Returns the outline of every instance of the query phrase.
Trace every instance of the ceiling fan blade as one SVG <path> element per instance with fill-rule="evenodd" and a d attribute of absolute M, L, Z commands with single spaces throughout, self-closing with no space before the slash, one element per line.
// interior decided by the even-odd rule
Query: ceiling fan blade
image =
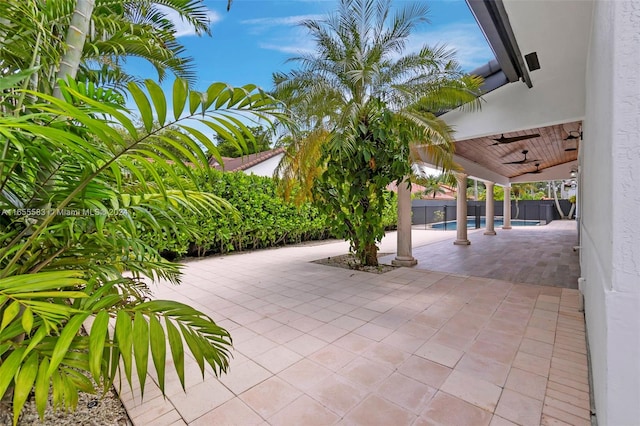
<path fill-rule="evenodd" d="M 520 141 L 539 137 L 541 135 L 537 133 L 534 134 L 524 135 L 509 137 L 505 137 L 503 133 L 500 137 L 501 138 L 490 138 L 496 142 L 491 145 L 491 146 L 495 145 L 506 144 L 512 143 Z"/>
<path fill-rule="evenodd" d="M 502 163 L 505 164 L 525 164 L 538 162 L 541 160 L 535 159 L 529 159 L 527 158 L 528 150 L 522 150 L 521 152 L 524 156 L 524 158 L 520 160 Z"/>
<path fill-rule="evenodd" d="M 540 163 L 537 163 L 535 164 L 536 168 L 534 171 L 531 171 L 524 174 L 538 174 L 542 173 L 542 170 L 539 169 Z"/>

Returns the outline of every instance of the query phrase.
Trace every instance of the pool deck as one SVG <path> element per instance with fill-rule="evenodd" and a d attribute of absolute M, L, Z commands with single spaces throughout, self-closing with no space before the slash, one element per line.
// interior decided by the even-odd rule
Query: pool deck
<path fill-rule="evenodd" d="M 316 264 L 309 261 L 346 253 L 348 247 L 345 242 L 317 243 L 187 262 L 182 286 L 158 285 L 155 296 L 185 302 L 205 312 L 229 330 L 234 340 L 234 354 L 229 373 L 217 379 L 208 369 L 203 378 L 192 357 L 186 356 L 186 395 L 174 374 L 167 374 L 166 399 L 160 394 L 153 371 L 147 378 L 144 402 L 126 388 L 120 395 L 135 425 L 399 425 L 590 425 L 589 388 L 583 314 L 578 311 L 578 290 L 550 285 L 547 279 L 540 285 L 466 274 L 461 267 L 451 273 L 422 269 L 437 256 L 474 261 L 471 251 L 484 252 L 483 262 L 501 266 L 509 249 L 490 251 L 480 231 L 470 232 L 471 245 L 464 252 L 452 244 L 455 232 L 417 231 L 413 232 L 414 253 L 421 260 L 417 267 L 396 269 L 380 275 Z M 526 248 L 514 248 L 521 238 L 520 230 L 499 231 L 487 244 L 503 244 L 512 239 L 510 250 L 525 253 L 532 250 L 548 251 L 545 232 L 556 233 L 555 226 L 523 239 Z M 382 243 L 381 252 L 395 252 L 395 233 L 390 233 Z M 435 266 L 446 269 L 460 263 L 452 260 Z"/>

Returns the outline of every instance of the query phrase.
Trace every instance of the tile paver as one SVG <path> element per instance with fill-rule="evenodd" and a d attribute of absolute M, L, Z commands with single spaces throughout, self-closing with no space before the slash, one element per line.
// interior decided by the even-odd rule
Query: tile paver
<path fill-rule="evenodd" d="M 522 270 L 511 269 L 512 277 L 486 275 L 480 267 L 478 276 L 470 276 L 471 270 L 429 271 L 429 258 L 439 259 L 445 245 L 450 251 L 459 249 L 451 244 L 454 234 L 450 231 L 413 238 L 416 244 L 446 238 L 414 250 L 420 261 L 418 268 L 401 268 L 379 275 L 315 264 L 310 261 L 347 252 L 346 243 L 318 243 L 187 262 L 182 286 L 158 285 L 153 291 L 158 298 L 180 300 L 197 306 L 230 331 L 236 345 L 229 373 L 217 379 L 207 370 L 204 380 L 192 357 L 186 356 L 187 395 L 168 367 L 167 398 L 162 398 L 151 373 L 146 385 L 144 402 L 125 388 L 120 394 L 134 424 L 316 425 L 429 425 L 590 424 L 589 390 L 583 313 L 578 312 L 578 292 L 572 288 L 570 273 L 560 274 L 563 282 L 522 283 L 513 277 L 524 276 Z M 520 244 L 523 235 L 501 231 L 495 240 L 513 238 L 512 244 Z M 498 253 L 484 252 L 485 263 L 507 262 Z M 560 247 L 552 249 L 562 262 L 573 261 Z M 472 250 L 481 251 L 480 237 L 471 231 Z M 511 250 L 521 254 L 529 250 L 541 255 L 530 240 L 527 247 Z M 536 229 L 538 239 L 546 245 L 553 239 Z M 384 240 L 382 251 L 393 252 L 392 244 Z M 557 238 L 568 238 L 562 231 Z"/>
<path fill-rule="evenodd" d="M 489 412 L 494 412 L 497 404 L 502 392 L 502 388 L 496 385 L 455 370 L 447 377 L 440 389 L 463 400 Z"/>
<path fill-rule="evenodd" d="M 307 395 L 303 395 L 273 416 L 267 419 L 270 424 L 274 424 L 286 426 L 297 426 L 301 425 L 310 426 L 323 426 L 336 423 L 339 419 L 339 416 L 312 398 Z"/>
<path fill-rule="evenodd" d="M 352 410 L 344 418 L 344 424 L 353 425 L 386 426 L 393 424 L 411 424 L 416 419 L 416 415 L 405 409 L 376 395 L 370 395 L 359 405 Z"/>
<path fill-rule="evenodd" d="M 492 417 L 491 413 L 465 401 L 440 390 L 430 402 L 420 417 L 418 424 L 456 425 L 476 425 L 480 426 L 489 424 Z"/>
<path fill-rule="evenodd" d="M 418 381 L 397 372 L 387 378 L 378 389 L 377 393 L 382 397 L 417 414 L 421 412 L 429 401 L 436 393 L 437 389 L 424 384 Z"/>

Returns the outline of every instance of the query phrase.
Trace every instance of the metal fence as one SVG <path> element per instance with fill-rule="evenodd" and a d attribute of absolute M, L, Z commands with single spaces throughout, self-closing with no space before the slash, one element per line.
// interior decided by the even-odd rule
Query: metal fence
<path fill-rule="evenodd" d="M 426 229 L 432 224 L 443 223 L 442 229 L 446 229 L 447 222 L 456 221 L 456 201 L 428 200 L 412 200 L 412 225 L 424 225 Z M 511 216 L 512 220 L 540 221 L 543 225 L 553 221 L 561 218 L 555 206 L 554 200 L 513 200 L 511 204 Z M 485 201 L 467 201 L 467 217 L 475 219 L 475 228 L 481 228 L 481 218 L 485 216 L 486 206 Z M 494 206 L 494 216 L 503 217 L 504 201 L 495 201 Z M 567 215 L 572 205 L 568 200 L 559 200 L 561 208 Z"/>

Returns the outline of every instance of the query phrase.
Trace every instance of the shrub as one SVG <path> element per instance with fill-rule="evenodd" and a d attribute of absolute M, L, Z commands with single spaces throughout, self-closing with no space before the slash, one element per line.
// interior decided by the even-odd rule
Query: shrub
<path fill-rule="evenodd" d="M 221 172 L 213 170 L 208 173 L 199 173 L 194 176 L 198 181 L 193 183 L 203 190 L 228 201 L 236 209 L 236 214 L 210 215 L 182 214 L 190 225 L 179 230 L 166 229 L 162 236 L 147 235 L 147 239 L 150 244 L 154 244 L 166 256 L 201 255 L 263 248 L 309 240 L 327 238 L 329 235 L 324 224 L 324 220 L 313 206 L 306 204 L 297 207 L 293 204 L 286 202 L 277 195 L 275 184 L 271 178 L 245 174 L 241 172 Z M 190 229 L 199 229 L 198 235 L 193 234 Z"/>
<path fill-rule="evenodd" d="M 286 201 L 278 195 L 276 184 L 272 178 L 246 174 L 242 172 L 222 172 L 212 169 L 211 171 L 194 173 L 195 185 L 203 191 L 210 193 L 227 201 L 236 210 L 236 214 L 212 215 L 199 215 L 186 212 L 181 214 L 188 224 L 177 229 L 167 227 L 161 235 L 147 234 L 145 238 L 146 242 L 156 247 L 165 257 L 198 256 L 244 250 L 259 249 L 320 239 L 333 238 L 327 226 L 327 216 L 310 203 L 305 203 L 298 206 L 292 202 Z M 397 198 L 394 193 L 388 192 L 386 196 L 387 205 L 383 212 L 382 221 L 387 229 L 395 229 L 397 222 Z"/>

